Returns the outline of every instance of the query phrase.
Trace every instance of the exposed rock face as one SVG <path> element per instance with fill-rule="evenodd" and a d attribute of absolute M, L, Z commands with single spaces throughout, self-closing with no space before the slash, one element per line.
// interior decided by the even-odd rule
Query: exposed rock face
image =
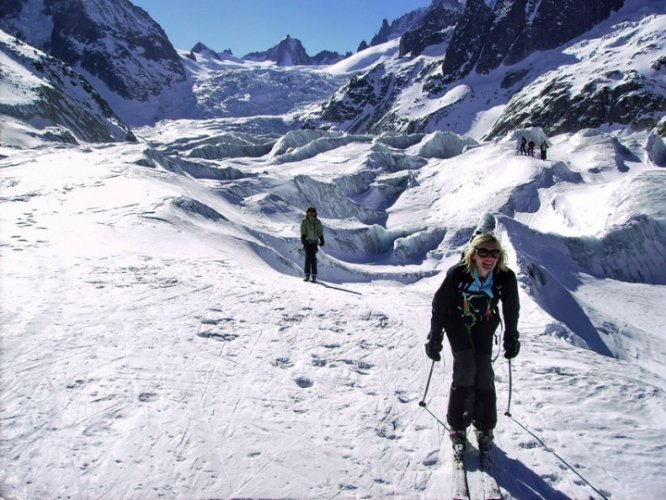
<path fill-rule="evenodd" d="M 586 84 L 581 91 L 572 91 L 571 83 L 566 79 L 555 79 L 545 86 L 535 95 L 533 88 L 528 87 L 514 96 L 498 120 L 487 135 L 487 139 L 502 136 L 518 128 L 528 126 L 541 126 L 546 127 L 550 135 L 580 130 L 584 128 L 597 128 L 603 125 L 616 123 L 630 125 L 636 129 L 650 129 L 658 126 L 659 111 L 666 113 L 666 95 L 656 90 L 660 87 L 654 82 L 648 82 L 644 76 L 634 71 L 630 71 L 623 75 L 612 74 L 600 75 Z M 613 80 L 620 78 L 619 82 Z"/>
<path fill-rule="evenodd" d="M 624 0 L 591 0 L 584 2 L 577 0 L 499 0 L 492 10 L 481 0 L 469 0 L 457 25 L 442 65 L 444 83 L 460 79 L 475 69 L 478 73 L 485 74 L 497 68 L 502 63 L 509 65 L 516 63 L 535 51 L 553 49 L 583 33 L 609 16 L 611 12 L 622 7 Z"/>
<path fill-rule="evenodd" d="M 662 135 L 666 129 L 666 95 L 663 75 L 666 68 L 666 58 L 660 49 L 666 43 L 661 12 L 655 7 L 623 6 L 623 0 L 593 0 L 584 4 L 570 0 L 498 0 L 494 3 L 481 0 L 468 0 L 456 24 L 442 62 L 419 65 L 418 57 L 412 65 L 401 62 L 399 66 L 387 63 L 355 77 L 322 106 L 320 119 L 335 122 L 338 128 L 359 133 L 401 132 L 406 133 L 426 133 L 438 130 L 449 130 L 463 134 L 469 130 L 470 116 L 483 116 L 491 107 L 502 112 L 484 138 L 500 137 L 519 127 L 541 126 L 549 135 L 608 125 L 624 125 L 639 130 L 655 128 Z M 413 48 L 416 54 L 424 44 L 439 38 L 427 38 L 427 33 L 441 33 L 425 22 L 421 37 L 411 38 L 420 30 L 408 31 L 402 38 L 403 51 Z M 623 9 L 613 20 L 605 21 L 614 11 Z M 544 57 L 525 59 L 537 50 Z M 400 100 L 406 95 L 410 96 L 409 106 Z M 425 90 L 425 98 L 412 97 Z M 435 69 L 434 64 L 441 64 L 441 72 Z M 310 115 L 311 122 L 316 123 L 316 115 Z"/>
<path fill-rule="evenodd" d="M 279 66 L 302 65 L 308 65 L 311 61 L 302 44 L 298 39 L 292 39 L 288 34 L 287 37 L 283 40 L 273 49 L 275 60 Z"/>
<path fill-rule="evenodd" d="M 186 74 L 180 58 L 159 25 L 144 11 L 126 0 L 8 0 L 7 8 L 0 13 L 0 28 L 68 64 L 92 83 L 104 98 L 111 103 L 119 98 L 126 100 L 142 102 L 160 94 L 168 88 L 186 81 Z"/>
<path fill-rule="evenodd" d="M 351 132 L 362 131 L 368 131 L 373 122 L 379 120 L 394 96 L 392 92 L 397 91 L 395 76 L 387 73 L 384 64 L 379 64 L 366 74 L 352 77 L 351 81 L 341 89 L 342 90 L 323 105 L 321 119 L 336 122 L 348 122 L 345 128 Z"/>
<path fill-rule="evenodd" d="M 343 56 L 336 52 L 328 51 L 322 51 L 312 58 L 307 54 L 300 40 L 291 37 L 287 34 L 286 38 L 281 41 L 275 46 L 268 50 L 263 52 L 253 52 L 244 56 L 242 59 L 258 61 L 274 61 L 280 66 L 318 65 L 319 64 L 332 64 L 343 59 Z"/>
<path fill-rule="evenodd" d="M 461 10 L 460 4 L 446 1 L 436 1 L 427 10 L 421 24 L 417 27 L 407 31 L 400 37 L 400 49 L 399 53 L 400 57 L 408 54 L 414 56 L 421 54 L 426 47 L 440 43 L 447 39 L 450 35 L 448 32 L 457 22 L 460 16 Z"/>
<path fill-rule="evenodd" d="M 0 115 L 4 115 L 24 124 L 35 131 L 28 134 L 45 141 L 66 143 L 136 141 L 135 137 L 129 128 L 116 116 L 106 103 L 84 78 L 61 61 L 46 54 L 0 31 L 0 52 L 6 57 L 0 77 L 7 85 L 6 89 L 13 89 L 13 95 L 6 95 L 6 101 L 0 104 Z"/>
<path fill-rule="evenodd" d="M 193 47 L 190 52 L 189 57 L 194 60 L 196 60 L 196 54 L 200 54 L 219 60 L 223 59 L 213 50 L 201 42 L 197 42 Z"/>
<path fill-rule="evenodd" d="M 334 64 L 345 58 L 350 56 L 351 52 L 341 56 L 338 52 L 325 50 L 318 53 L 312 57 L 312 63 L 316 65 L 329 65 Z"/>
<path fill-rule="evenodd" d="M 382 25 L 377 33 L 371 40 L 369 46 L 374 46 L 379 45 L 400 37 L 408 31 L 417 29 L 424 24 L 424 21 L 427 16 L 429 11 L 433 6 L 443 2 L 452 3 L 456 0 L 433 0 L 433 5 L 427 8 L 417 9 L 404 15 L 390 23 L 384 18 Z M 369 45 L 365 44 L 366 48 Z"/>
<path fill-rule="evenodd" d="M 370 46 L 375 46 L 384 43 L 388 41 L 392 38 L 393 30 L 391 24 L 390 26 L 387 19 L 383 19 L 382 25 L 380 29 L 376 35 L 371 39 Z"/>
<path fill-rule="evenodd" d="M 528 54 L 529 50 L 525 41 L 529 40 L 529 36 L 522 38 L 527 24 L 526 11 L 528 0 L 517 0 L 499 5 L 495 12 L 493 21 L 489 27 L 486 40 L 483 44 L 477 63 L 476 68 L 479 73 L 486 73 L 499 66 L 507 55 L 513 51 L 517 53 L 514 57 L 516 61 Z"/>
<path fill-rule="evenodd" d="M 484 47 L 488 30 L 492 21 L 492 11 L 483 0 L 469 0 L 456 26 L 450 43 L 447 49 L 442 68 L 444 82 L 450 82 L 460 79 L 471 71 L 475 65 Z"/>

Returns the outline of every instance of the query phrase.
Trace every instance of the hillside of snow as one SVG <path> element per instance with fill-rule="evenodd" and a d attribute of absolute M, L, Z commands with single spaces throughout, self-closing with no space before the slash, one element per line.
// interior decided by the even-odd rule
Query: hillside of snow
<path fill-rule="evenodd" d="M 510 366 L 500 355 L 495 362 L 500 415 L 496 433 L 498 478 L 505 498 L 643 498 L 658 499 L 665 487 L 666 411 L 664 394 L 666 270 L 664 140 L 656 135 L 607 133 L 593 130 L 551 137 L 548 161 L 515 154 L 519 136 L 544 137 L 542 129 L 518 130 L 499 141 L 478 143 L 462 136 L 439 134 L 354 136 L 332 131 L 234 132 L 228 120 L 166 122 L 136 131 L 140 144 L 44 147 L 36 151 L 0 147 L 0 234 L 1 288 L 0 493 L 3 498 L 87 497 L 114 498 L 324 498 L 442 498 L 450 494 L 451 452 L 444 419 L 452 364 L 447 347 L 425 394 L 431 364 L 422 349 L 429 327 L 431 298 L 481 218 L 490 213 L 520 281 L 522 351 Z M 318 254 L 322 284 L 303 283 L 298 228 L 306 206 L 315 205 L 325 228 L 326 244 Z M 476 471 L 469 474 L 473 491 L 479 491 Z"/>

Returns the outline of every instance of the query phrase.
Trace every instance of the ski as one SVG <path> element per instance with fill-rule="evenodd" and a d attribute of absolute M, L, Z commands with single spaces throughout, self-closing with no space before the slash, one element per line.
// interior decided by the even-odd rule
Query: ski
<path fill-rule="evenodd" d="M 464 444 L 458 444 L 453 446 L 453 460 L 452 483 L 452 500 L 470 500 L 469 490 L 468 487 L 465 467 L 463 455 L 464 451 Z"/>
<path fill-rule="evenodd" d="M 480 451 L 480 468 L 482 480 L 483 494 L 484 500 L 502 500 L 503 498 L 495 476 L 495 471 L 491 453 L 492 449 L 485 451 Z"/>

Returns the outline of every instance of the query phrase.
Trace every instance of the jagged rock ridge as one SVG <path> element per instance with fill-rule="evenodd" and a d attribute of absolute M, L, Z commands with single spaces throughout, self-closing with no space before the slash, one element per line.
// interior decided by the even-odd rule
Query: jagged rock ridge
<path fill-rule="evenodd" d="M 333 64 L 341 60 L 346 57 L 332 51 L 323 51 L 310 58 L 300 40 L 299 40 L 288 35 L 276 45 L 264 52 L 253 52 L 244 56 L 243 59 L 253 61 L 272 61 L 276 62 L 278 66 L 288 66 Z"/>

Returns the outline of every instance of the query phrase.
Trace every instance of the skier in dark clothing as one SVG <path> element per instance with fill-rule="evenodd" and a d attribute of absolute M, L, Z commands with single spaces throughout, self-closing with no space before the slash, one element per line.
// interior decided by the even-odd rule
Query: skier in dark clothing
<path fill-rule="evenodd" d="M 453 356 L 453 373 L 446 419 L 451 429 L 450 436 L 454 445 L 465 445 L 467 427 L 473 422 L 480 449 L 489 450 L 492 445 L 493 431 L 497 421 L 496 402 L 492 356 L 494 334 L 500 322 L 498 303 L 502 301 L 502 312 L 505 328 L 503 345 L 505 358 L 511 359 L 518 355 L 520 346 L 518 329 L 519 305 L 518 289 L 515 273 L 505 266 L 505 255 L 497 238 L 488 232 L 474 236 L 465 250 L 463 260 L 449 269 L 444 280 L 433 300 L 431 326 L 425 351 L 428 357 L 434 361 L 441 360 L 443 330 L 447 336 Z"/>
<path fill-rule="evenodd" d="M 523 155 L 527 155 L 526 144 L 527 146 L 527 139 L 523 136 L 520 143 L 520 154 Z"/>
<path fill-rule="evenodd" d="M 324 246 L 323 226 L 321 222 L 317 217 L 317 213 L 315 207 L 309 207 L 306 212 L 306 217 L 302 220 L 300 228 L 301 236 L 301 240 L 305 254 L 305 263 L 304 267 L 305 277 L 304 281 L 308 281 L 317 282 L 317 263 L 316 254 L 318 251 L 318 246 Z"/>
<path fill-rule="evenodd" d="M 548 145 L 546 141 L 543 141 L 540 146 L 541 158 L 542 160 L 546 160 L 547 158 L 547 153 Z"/>

